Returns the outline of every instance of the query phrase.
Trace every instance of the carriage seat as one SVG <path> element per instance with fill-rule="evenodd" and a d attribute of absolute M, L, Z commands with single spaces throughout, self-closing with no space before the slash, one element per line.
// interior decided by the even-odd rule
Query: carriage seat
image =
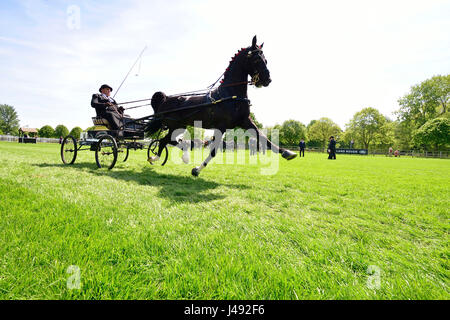
<path fill-rule="evenodd" d="M 124 120 L 125 124 L 123 130 L 121 131 L 124 131 L 125 135 L 136 136 L 136 133 L 139 133 L 139 138 L 142 134 L 143 137 L 143 132 L 145 125 L 141 123 L 137 123 L 133 122 L 131 117 L 127 115 L 124 115 Z M 95 126 L 104 126 L 110 130 L 112 130 L 110 124 L 107 119 L 104 118 L 99 116 L 95 116 L 97 117 L 92 117 L 92 120 Z"/>
<path fill-rule="evenodd" d="M 110 128 L 110 125 L 107 119 L 97 116 L 96 117 L 92 117 L 93 124 L 97 126 L 107 126 L 105 127 Z"/>

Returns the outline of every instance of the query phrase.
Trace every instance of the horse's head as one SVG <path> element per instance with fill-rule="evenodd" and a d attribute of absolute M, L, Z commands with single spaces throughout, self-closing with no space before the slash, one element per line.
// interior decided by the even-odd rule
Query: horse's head
<path fill-rule="evenodd" d="M 262 50 L 263 44 L 258 47 L 257 42 L 256 36 L 253 37 L 252 45 L 247 52 L 247 67 L 248 73 L 252 78 L 252 82 L 257 88 L 262 86 L 267 87 L 270 83 L 272 81 L 270 77 L 270 73 L 267 67 L 267 61 L 264 55 Z"/>

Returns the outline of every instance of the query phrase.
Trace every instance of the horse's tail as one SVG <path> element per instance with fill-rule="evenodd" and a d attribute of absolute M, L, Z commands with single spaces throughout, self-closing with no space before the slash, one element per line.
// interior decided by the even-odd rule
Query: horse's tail
<path fill-rule="evenodd" d="M 152 97 L 151 102 L 151 106 L 156 114 L 159 108 L 167 99 L 167 97 L 165 93 L 161 92 L 156 92 Z"/>

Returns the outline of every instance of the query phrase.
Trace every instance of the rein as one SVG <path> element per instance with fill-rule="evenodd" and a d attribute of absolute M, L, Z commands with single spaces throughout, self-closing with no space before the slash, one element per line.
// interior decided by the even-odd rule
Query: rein
<path fill-rule="evenodd" d="M 124 108 L 124 110 L 128 110 L 142 107 L 146 106 L 150 106 L 152 104 L 150 103 L 146 104 L 130 107 L 128 108 Z"/>
<path fill-rule="evenodd" d="M 193 91 L 170 95 L 169 97 L 178 96 L 204 95 L 209 93 L 207 92 L 210 92 L 210 90 L 206 90 L 205 89 L 201 90 Z M 254 81 L 250 81 L 243 81 L 234 83 L 226 84 L 222 84 L 218 87 L 229 87 L 241 85 L 245 84 L 250 85 L 254 85 Z M 118 103 L 118 105 L 122 105 L 127 104 L 141 102 L 146 101 L 150 101 L 153 99 L 142 99 L 140 100 L 131 101 L 120 103 Z M 140 105 L 127 108 L 124 108 L 124 110 L 128 110 L 142 107 L 151 105 L 151 103 L 147 103 L 147 104 Z"/>
<path fill-rule="evenodd" d="M 223 73 L 219 79 L 206 89 L 192 91 L 180 93 L 178 94 L 173 94 L 167 97 L 182 96 L 205 95 L 210 93 L 214 86 L 222 76 L 223 75 Z M 249 85 L 255 85 L 255 84 L 259 79 L 258 74 L 256 74 L 256 75 L 252 77 L 251 81 L 244 81 L 227 84 L 222 84 L 218 87 L 223 87 L 221 88 L 228 87 L 237 86 L 246 84 Z M 144 99 L 118 103 L 119 107 L 121 105 L 146 101 L 150 101 L 153 99 L 149 98 L 151 99 Z M 151 103 L 140 105 L 127 108 L 124 108 L 124 110 L 128 110 L 142 107 L 151 105 Z"/>
<path fill-rule="evenodd" d="M 131 101 L 120 103 L 117 104 L 120 105 L 121 105 L 133 103 L 146 101 L 150 101 L 152 99 L 143 99 L 139 100 Z"/>

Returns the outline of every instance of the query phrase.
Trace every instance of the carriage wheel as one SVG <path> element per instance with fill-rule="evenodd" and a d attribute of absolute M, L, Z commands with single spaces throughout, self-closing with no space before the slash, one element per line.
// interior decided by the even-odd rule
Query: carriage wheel
<path fill-rule="evenodd" d="M 124 162 L 126 162 L 128 158 L 129 154 L 129 150 L 130 150 L 127 146 L 126 151 L 125 157 L 123 161 Z"/>
<path fill-rule="evenodd" d="M 108 135 L 103 135 L 99 140 L 97 144 L 97 148 L 95 154 L 96 163 L 99 168 L 105 168 L 112 169 L 115 165 L 117 160 L 118 154 L 118 150 L 116 140 L 112 136 Z"/>
<path fill-rule="evenodd" d="M 118 143 L 118 162 L 126 162 L 128 158 L 129 154 L 129 149 L 127 145 L 122 143 Z"/>
<path fill-rule="evenodd" d="M 159 148 L 159 144 L 160 140 L 154 140 L 149 146 L 148 151 L 148 155 L 147 153 L 148 159 L 153 156 L 157 156 Z M 159 161 L 163 161 L 161 162 L 161 166 L 164 166 L 167 161 L 168 157 L 168 149 L 166 145 L 162 151 Z M 150 164 L 154 165 L 155 163 L 150 162 Z"/>
<path fill-rule="evenodd" d="M 61 158 L 63 163 L 66 164 L 72 164 L 75 162 L 77 155 L 77 144 L 76 140 L 73 136 L 69 135 L 64 138 L 64 139 L 61 145 Z"/>

